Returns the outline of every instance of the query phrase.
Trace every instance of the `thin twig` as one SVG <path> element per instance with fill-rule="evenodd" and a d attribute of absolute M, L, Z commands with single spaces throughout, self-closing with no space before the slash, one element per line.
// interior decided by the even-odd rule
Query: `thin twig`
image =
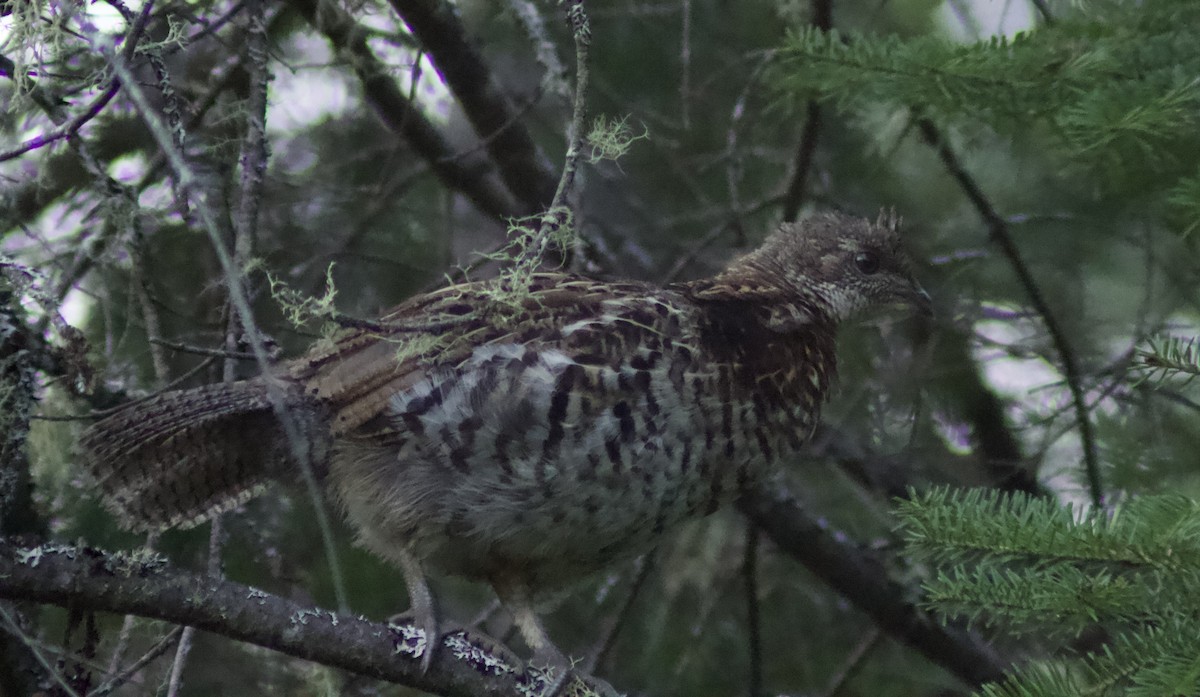
<path fill-rule="evenodd" d="M 136 621 L 136 617 L 132 615 L 125 615 L 121 628 L 118 633 L 117 641 L 111 654 L 106 674 L 111 675 L 116 673 L 123 658 L 126 650 Z"/>
<path fill-rule="evenodd" d="M 118 673 L 114 669 L 110 669 L 109 673 L 115 673 L 112 677 L 100 685 L 88 697 L 103 697 L 127 682 L 135 674 L 151 662 L 166 653 L 175 642 L 179 639 L 185 628 L 177 625 L 159 640 L 155 645 L 135 661 Z M 135 615 L 126 615 L 127 620 L 135 619 Z"/>
<path fill-rule="evenodd" d="M 412 639 L 417 629 L 409 623 L 390 624 L 370 621 L 358 616 L 330 612 L 237 583 L 175 568 L 160 558 L 105 553 L 95 549 L 44 545 L 34 548 L 15 547 L 0 540 L 0 597 L 95 611 L 130 613 L 189 626 L 316 663 L 442 695 L 515 695 L 534 680 L 523 663 L 507 648 L 473 630 L 449 631 L 444 638 L 457 649 L 436 652 L 431 666 L 424 672 Z"/>
<path fill-rule="evenodd" d="M 196 628 L 187 625 L 181 632 L 175 658 L 172 665 L 168 688 L 167 697 L 177 697 L 182 685 L 182 672 L 186 664 L 188 656 L 193 645 Z M 207 567 L 206 572 L 208 576 L 217 579 L 222 579 L 220 558 L 223 545 L 223 517 L 218 514 L 211 518 Z"/>
<path fill-rule="evenodd" d="M 510 7 L 535 50 L 537 62 L 541 65 L 544 71 L 540 84 L 542 88 L 570 103 L 571 95 L 566 78 L 566 69 L 559 58 L 555 45 L 546 29 L 545 23 L 535 3 L 528 0 L 509 0 Z"/>
<path fill-rule="evenodd" d="M 134 230 L 130 247 L 131 257 L 131 280 L 148 336 L 155 337 L 162 335 L 162 327 L 157 310 L 150 297 L 149 278 L 146 272 L 147 263 L 145 243 L 142 227 L 135 213 L 133 224 Z M 156 382 L 155 387 L 160 388 L 169 381 L 169 368 L 161 345 L 152 341 L 148 344 Z"/>
<path fill-rule="evenodd" d="M 86 124 L 100 114 L 107 105 L 120 89 L 120 84 L 112 82 L 102 93 L 96 96 L 80 114 L 63 126 L 49 133 L 31 138 L 15 148 L 0 153 L 0 163 L 14 159 L 26 153 L 43 147 L 59 140 L 71 138 Z"/>
<path fill-rule="evenodd" d="M 1086 402 L 1077 358 L 1064 331 L 1057 320 L 1009 232 L 1007 223 L 996 211 L 977 183 L 966 170 L 934 124 L 928 118 L 918 118 L 917 124 L 926 142 L 935 149 L 946 168 L 965 193 L 987 225 L 991 239 L 997 243 L 1019 280 L 1036 312 L 1042 319 L 1063 365 L 1063 371 L 1071 396 L 1080 432 L 1086 473 L 1093 505 L 1099 507 L 1104 505 L 1104 496 L 1096 444 Z"/>
<path fill-rule="evenodd" d="M 249 352 L 214 349 L 187 344 L 180 342 L 168 341 L 151 335 L 148 339 L 149 343 L 159 345 L 176 351 L 215 358 L 245 360 L 250 360 L 254 358 L 254 354 Z"/>
<path fill-rule="evenodd" d="M 588 659 L 582 664 L 583 672 L 594 674 L 597 668 L 603 665 L 615 643 L 618 635 L 627 622 L 636 599 L 646 580 L 655 565 L 655 557 L 653 553 L 649 553 L 639 558 L 635 563 L 636 574 L 628 590 L 623 604 L 615 614 L 613 620 L 602 631 Z"/>
<path fill-rule="evenodd" d="M 787 222 L 795 222 L 806 199 L 808 180 L 811 172 L 821 125 L 822 114 L 819 103 L 815 100 L 809 100 L 806 110 L 806 118 L 797 149 L 792 175 L 785 195 L 782 219 Z"/>
<path fill-rule="evenodd" d="M 268 65 L 267 20 L 263 0 L 250 0 L 246 3 L 247 35 L 245 66 L 249 74 L 250 92 L 245 108 L 246 116 L 246 130 L 239 158 L 241 174 L 239 205 L 235 222 L 235 256 L 240 268 L 248 262 L 253 252 L 264 179 L 267 166 L 266 119 L 268 84 L 270 80 Z"/>
<path fill-rule="evenodd" d="M 247 23 L 246 61 L 250 83 L 250 93 L 246 107 L 246 131 L 239 159 L 241 170 L 240 200 L 234 227 L 234 260 L 239 288 L 242 281 L 242 271 L 252 253 L 252 244 L 257 223 L 263 178 L 266 170 L 266 148 L 265 121 L 268 81 L 266 32 L 267 22 L 262 0 L 249 0 L 245 3 Z M 223 542 L 223 517 L 218 513 L 211 518 L 207 572 L 211 577 L 221 578 L 221 553 Z M 186 627 L 181 635 L 171 675 L 168 697 L 175 697 L 180 685 L 180 674 L 193 640 L 194 628 Z M 226 351 L 232 353 L 237 346 L 237 313 L 230 313 L 225 339 Z M 235 379 L 236 360 L 227 356 L 224 361 L 223 372 L 225 382 L 230 383 Z M 314 506 L 321 509 L 322 501 L 313 499 Z"/>
<path fill-rule="evenodd" d="M 90 102 L 83 112 L 60 128 L 50 133 L 32 139 L 14 149 L 0 154 L 0 163 L 9 160 L 62 139 L 72 140 L 82 127 L 99 115 L 112 99 L 120 91 L 121 83 L 114 78 L 105 89 Z M 140 14 L 136 17 L 123 43 L 123 52 L 127 60 L 132 58 L 148 23 L 151 10 L 154 4 L 152 0 L 145 3 Z"/>
<path fill-rule="evenodd" d="M 248 29 L 247 50 L 251 87 L 247 108 L 246 132 L 239 160 L 242 168 L 241 195 L 234 231 L 234 264 L 237 270 L 235 276 L 226 269 L 228 291 L 232 301 L 235 285 L 241 290 L 241 270 L 251 254 L 251 242 L 257 219 L 259 197 L 266 164 L 265 121 L 267 78 L 265 33 L 266 23 L 262 0 L 249 0 L 246 4 Z M 210 577 L 221 578 L 221 553 L 223 542 L 223 517 L 219 514 L 211 518 L 207 570 Z M 194 639 L 195 628 L 188 626 L 181 634 L 170 678 L 168 697 L 176 697 L 181 684 L 180 676 Z M 237 347 L 237 313 L 230 313 L 225 342 L 228 351 Z M 226 357 L 223 368 L 224 381 L 234 382 L 235 361 Z M 313 503 L 318 509 L 322 507 L 321 501 L 314 499 Z M 243 327 L 251 331 L 243 313 Z"/>
<path fill-rule="evenodd" d="M 762 639 L 757 577 L 758 561 L 759 533 L 758 527 L 748 521 L 746 543 L 743 560 L 742 573 L 744 579 L 747 605 L 747 639 L 749 658 L 748 697 L 759 697 L 762 693 L 763 678 L 762 673 Z"/>
<path fill-rule="evenodd" d="M 791 177 L 784 199 L 783 214 L 782 219 L 787 222 L 795 221 L 805 201 L 807 193 L 807 185 L 811 172 L 822 121 L 821 107 L 816 99 L 810 99 L 807 104 L 805 124 L 802 130 Z M 813 7 L 812 25 L 825 32 L 832 30 L 832 0 L 814 0 Z"/>
<path fill-rule="evenodd" d="M 726 222 L 713 228 L 701 239 L 694 244 L 689 245 L 685 253 L 678 257 L 671 267 L 660 281 L 665 284 L 675 281 L 687 266 L 696 259 L 699 254 L 710 246 L 731 228 Z"/>
<path fill-rule="evenodd" d="M 177 697 L 182 685 L 182 672 L 185 666 L 192 647 L 195 631 L 194 626 L 183 627 L 172 664 L 168 682 L 167 697 Z"/>
<path fill-rule="evenodd" d="M 690 130 L 690 108 L 691 88 L 690 84 L 691 60 L 692 5 L 690 0 L 683 0 L 681 4 L 681 30 L 680 63 L 681 67 L 680 88 L 681 127 L 685 131 Z"/>
<path fill-rule="evenodd" d="M 591 38 L 590 26 L 582 0 L 571 0 L 567 5 L 566 11 L 576 49 L 576 77 L 568 144 L 561 175 L 557 187 L 546 211 L 542 216 L 538 232 L 539 237 L 546 239 L 565 223 L 567 197 L 571 192 L 576 174 L 583 143 L 587 110 L 589 71 L 588 60 Z"/>
<path fill-rule="evenodd" d="M 329 517 L 322 504 L 322 499 L 300 428 L 288 407 L 281 387 L 268 380 L 268 398 L 283 430 L 293 456 L 298 463 L 311 500 L 325 550 L 335 594 L 339 607 L 347 606 L 345 587 Z M 199 196 L 189 196 L 195 203 L 195 214 L 208 237 L 222 269 L 231 298 L 260 369 L 265 373 L 269 370 L 271 359 L 254 319 L 248 295 L 242 284 L 238 268 L 224 241 L 215 211 Z M 178 179 L 180 190 L 186 194 L 199 192 L 199 180 L 173 144 L 172 136 L 133 77 L 124 60 L 106 47 L 94 44 L 93 48 L 102 55 L 122 81 L 126 92 Z"/>
<path fill-rule="evenodd" d="M 846 658 L 839 670 L 831 678 L 829 684 L 824 693 L 824 697 L 835 697 L 840 693 L 847 682 L 856 672 L 870 652 L 877 644 L 882 637 L 882 632 L 875 626 L 871 626 Z"/>
<path fill-rule="evenodd" d="M 68 697 L 81 697 L 67 682 L 53 664 L 51 664 L 37 647 L 35 640 L 25 634 L 3 605 L 0 605 L 0 619 L 4 623 L 6 631 L 19 639 L 32 653 L 48 675 L 52 676 Z"/>

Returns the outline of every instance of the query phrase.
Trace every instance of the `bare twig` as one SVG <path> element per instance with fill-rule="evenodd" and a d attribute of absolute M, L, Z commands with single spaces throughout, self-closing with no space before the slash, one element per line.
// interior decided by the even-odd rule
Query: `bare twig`
<path fill-rule="evenodd" d="M 569 102 L 571 98 L 570 90 L 566 78 L 566 69 L 559 58 L 555 45 L 546 29 L 545 23 L 536 4 L 530 0 L 509 0 L 509 5 L 534 48 L 538 62 L 544 70 L 541 82 L 541 88 Z"/>
<path fill-rule="evenodd" d="M 35 137 L 18 147 L 0 154 L 0 162 L 14 159 L 30 151 L 63 139 L 73 139 L 82 127 L 101 113 L 111 100 L 120 90 L 120 82 L 114 78 L 105 89 L 91 101 L 81 113 L 61 127 L 50 133 Z M 132 58 L 148 23 L 154 3 L 150 1 L 145 3 L 140 14 L 135 18 L 123 44 L 123 53 L 128 61 Z"/>
<path fill-rule="evenodd" d="M 182 686 L 182 674 L 194 641 L 195 627 L 184 627 L 180 635 L 175 657 L 172 664 L 168 685 L 167 697 L 177 697 Z M 223 519 L 221 515 L 215 515 L 210 522 L 210 531 L 207 567 L 206 571 L 209 577 L 216 579 L 222 578 L 220 558 L 223 544 Z"/>
<path fill-rule="evenodd" d="M 246 360 L 255 358 L 253 353 L 248 352 L 206 348 L 183 343 L 165 340 L 151 335 L 148 339 L 149 343 L 159 345 L 176 351 L 215 358 Z"/>
<path fill-rule="evenodd" d="M 246 130 L 240 154 L 241 178 L 239 205 L 235 222 L 235 255 L 240 267 L 248 262 L 253 252 L 264 179 L 267 167 L 266 118 L 268 86 L 270 75 L 268 64 L 267 21 L 263 0 L 247 0 L 246 5 L 247 35 L 245 65 L 249 74 L 250 90 L 246 108 Z"/>
<path fill-rule="evenodd" d="M 182 672 L 185 666 L 192 647 L 195 633 L 195 627 L 183 627 L 171 667 L 168 682 L 167 697 L 177 697 L 182 685 Z"/>
<path fill-rule="evenodd" d="M 157 310 L 150 297 L 149 280 L 146 271 L 147 263 L 145 241 L 141 224 L 135 217 L 133 224 L 134 229 L 130 246 L 131 258 L 131 281 L 148 337 L 162 336 L 162 327 Z M 156 382 L 155 387 L 160 388 L 168 382 L 170 378 L 166 358 L 161 346 L 154 342 L 150 342 L 149 349 Z"/>
<path fill-rule="evenodd" d="M 625 601 L 602 632 L 587 660 L 583 662 L 582 667 L 583 671 L 590 674 L 603 666 L 621 630 L 625 625 L 630 615 L 634 604 L 650 572 L 655 567 L 655 555 L 651 552 L 639 558 L 634 565 L 636 569 L 635 576 L 626 593 Z"/>
<path fill-rule="evenodd" d="M 184 630 L 184 627 L 177 626 L 165 635 L 153 646 L 135 661 L 118 673 L 114 670 L 110 670 L 113 676 L 100 685 L 88 697 L 103 697 L 127 682 L 130 678 L 154 660 L 166 653 L 179 639 Z M 134 615 L 126 615 L 127 620 L 132 621 Z"/>
<path fill-rule="evenodd" d="M 748 697 L 759 697 L 763 694 L 762 659 L 762 640 L 757 576 L 758 566 L 759 528 L 750 522 L 747 527 L 745 548 L 743 562 L 743 574 L 747 605 L 747 639 L 749 660 Z"/>
<path fill-rule="evenodd" d="M 112 68 L 117 78 L 122 80 L 126 92 L 177 177 L 179 188 L 195 202 L 195 214 L 208 237 L 222 269 L 231 299 L 260 369 L 266 374 L 270 366 L 270 356 L 255 322 L 247 293 L 241 282 L 240 270 L 225 244 L 216 215 L 201 197 L 192 195 L 199 192 L 199 181 L 173 143 L 171 134 L 137 84 L 123 59 L 104 46 L 94 46 Z M 312 468 L 308 450 L 295 418 L 288 410 L 282 387 L 269 381 L 268 398 L 283 430 L 295 461 L 299 464 L 321 533 L 332 581 L 339 606 L 346 606 L 345 588 L 330 522 Z"/>
<path fill-rule="evenodd" d="M 714 243 L 723 235 L 730 230 L 730 226 L 725 221 L 710 230 L 705 236 L 695 243 L 689 246 L 685 253 L 678 257 L 671 267 L 663 277 L 661 282 L 666 283 L 674 282 L 688 265 L 693 262 L 698 255 Z"/>
<path fill-rule="evenodd" d="M 590 26 L 582 0 L 569 0 L 566 10 L 576 48 L 576 77 L 568 144 L 561 175 L 548 207 L 542 217 L 538 233 L 543 239 L 565 223 L 567 198 L 572 189 L 577 170 L 584 137 L 587 106 L 589 73 L 588 60 L 591 38 Z"/>
<path fill-rule="evenodd" d="M 797 150 L 792 173 L 784 198 L 782 220 L 789 222 L 795 221 L 806 199 L 808 181 L 812 168 L 816 149 L 816 145 L 820 131 L 822 115 L 819 103 L 815 100 L 810 100 L 806 108 L 806 118 Z"/>
<path fill-rule="evenodd" d="M 265 126 L 268 79 L 266 31 L 267 25 L 263 0 L 248 0 L 245 4 L 247 25 L 246 57 L 245 61 L 250 77 L 250 92 L 246 109 L 246 130 L 239 159 L 241 170 L 240 198 L 234 228 L 234 260 L 238 283 L 244 282 L 241 271 L 251 256 L 256 228 L 263 180 L 267 163 Z M 176 697 L 181 685 L 182 670 L 194 639 L 195 628 L 187 626 L 181 634 L 170 676 L 167 697 Z M 221 578 L 221 552 L 223 544 L 223 517 L 218 514 L 211 518 L 207 573 L 214 578 Z M 226 350 L 232 352 L 237 346 L 238 324 L 237 313 L 230 312 L 225 338 Z M 225 357 L 223 371 L 225 382 L 234 382 L 236 362 L 232 357 Z M 347 609 L 344 595 L 339 595 L 340 608 L 344 613 Z M 313 506 L 322 509 L 321 500 L 313 499 Z M 229 288 L 231 299 L 234 290 Z"/>
<path fill-rule="evenodd" d="M 68 697 L 81 697 L 63 677 L 61 673 L 43 654 L 38 648 L 34 639 L 26 635 L 4 606 L 0 604 L 0 620 L 3 624 L 6 632 L 11 634 L 21 641 L 23 645 L 29 648 L 47 675 L 51 676 Z"/>
<path fill-rule="evenodd" d="M 681 4 L 681 21 L 680 66 L 681 70 L 680 83 L 680 106 L 681 126 L 684 131 L 690 129 L 690 111 L 691 89 L 690 81 L 691 65 L 691 51 L 692 5 L 690 0 L 683 0 Z"/>
<path fill-rule="evenodd" d="M 836 697 L 842 690 L 846 683 L 854 674 L 871 651 L 877 644 L 882 635 L 877 627 L 871 626 L 853 649 L 837 672 L 831 678 L 829 684 L 824 693 L 825 697 Z"/>
<path fill-rule="evenodd" d="M 31 138 L 15 148 L 0 153 L 0 163 L 14 159 L 26 153 L 43 147 L 63 139 L 68 139 L 76 135 L 81 128 L 94 118 L 99 115 L 120 89 L 120 84 L 113 82 L 95 97 L 81 113 L 62 126 L 49 133 Z"/>
<path fill-rule="evenodd" d="M 805 121 L 794 161 L 793 171 L 784 198 L 783 213 L 782 220 L 789 222 L 795 221 L 807 195 L 807 183 L 811 172 L 822 119 L 821 108 L 817 100 L 813 99 L 807 103 Z M 832 29 L 832 0 L 814 0 L 812 25 L 826 32 Z"/>

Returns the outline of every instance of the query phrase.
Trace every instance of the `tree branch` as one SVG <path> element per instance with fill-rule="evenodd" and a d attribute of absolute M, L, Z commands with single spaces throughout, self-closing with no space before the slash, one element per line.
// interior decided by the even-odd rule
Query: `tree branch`
<path fill-rule="evenodd" d="M 564 224 L 567 218 L 567 199 L 572 191 L 583 143 L 587 106 L 589 74 L 588 58 L 591 38 L 590 25 L 582 0 L 571 0 L 567 7 L 567 15 L 576 47 L 576 79 L 568 146 L 564 159 L 563 169 L 551 199 L 539 225 L 538 235 L 544 245 L 547 237 Z M 533 248 L 539 249 L 541 244 Z"/>
<path fill-rule="evenodd" d="M 44 526 L 34 510 L 27 447 L 30 419 L 36 403 L 35 390 L 38 383 L 33 358 L 36 352 L 31 345 L 19 301 L 20 294 L 6 276 L 7 269 L 0 266 L 0 540 L 6 536 L 40 531 Z M 45 675 L 30 648 L 6 624 L 16 625 L 25 619 L 24 609 L 8 603 L 0 603 L 3 619 L 0 623 L 0 685 L 8 685 L 24 694 L 33 692 L 35 676 Z"/>
<path fill-rule="evenodd" d="M 941 624 L 906 599 L 909 591 L 889 579 L 882 563 L 849 543 L 836 537 L 827 525 L 812 518 L 783 486 L 772 482 L 770 488 L 763 486 L 746 493 L 739 507 L 782 551 L 796 559 L 823 581 L 869 616 L 886 632 L 899 641 L 908 645 L 972 686 L 1002 679 L 1007 666 L 1005 661 L 973 635 Z"/>
<path fill-rule="evenodd" d="M 398 87 L 389 70 L 376 56 L 365 40 L 370 32 L 353 21 L 352 17 L 333 3 L 322 0 L 288 0 L 290 4 L 337 49 L 348 54 L 350 64 L 362 84 L 365 98 L 388 128 L 405 139 L 417 154 L 427 161 L 435 174 L 448 188 L 461 192 L 485 214 L 500 221 L 521 216 L 528 207 L 516 199 L 492 174 L 493 163 L 481 155 L 458 157 L 437 128 L 427 120 Z"/>
<path fill-rule="evenodd" d="M 425 642 L 419 629 L 407 624 L 385 624 L 309 607 L 245 585 L 172 568 L 157 556 L 108 553 L 92 548 L 48 546 L 27 549 L 0 542 L 0 597 L 80 609 L 137 615 L 185 625 L 361 675 L 448 696 L 513 696 L 539 690 L 544 676 L 527 668 L 505 648 L 483 635 L 464 631 L 448 632 L 427 673 L 419 665 Z"/>
<path fill-rule="evenodd" d="M 444 0 L 388 0 L 422 45 L 463 108 L 477 135 L 487 140 L 487 148 L 509 190 L 516 196 L 525 215 L 537 213 L 548 206 L 554 194 L 557 179 L 550 164 L 520 120 L 504 89 L 498 82 L 469 38 L 454 5 Z"/>

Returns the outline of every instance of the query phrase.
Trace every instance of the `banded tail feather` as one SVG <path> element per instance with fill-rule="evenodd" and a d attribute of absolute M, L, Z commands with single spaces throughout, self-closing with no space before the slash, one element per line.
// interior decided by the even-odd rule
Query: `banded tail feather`
<path fill-rule="evenodd" d="M 293 451 L 271 405 L 267 384 L 262 378 L 168 392 L 128 405 L 88 428 L 81 441 L 84 464 L 98 483 L 106 506 L 128 530 L 155 531 L 173 527 L 191 527 L 249 500 L 294 463 Z M 287 391 L 288 410 L 298 419 L 301 447 L 308 449 L 311 462 L 322 462 L 328 446 L 315 422 L 322 419 L 316 408 L 305 404 L 295 386 Z"/>

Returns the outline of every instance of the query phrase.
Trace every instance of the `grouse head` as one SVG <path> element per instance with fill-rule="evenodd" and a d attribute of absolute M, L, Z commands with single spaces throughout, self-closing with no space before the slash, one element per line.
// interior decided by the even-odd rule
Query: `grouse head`
<path fill-rule="evenodd" d="M 870 308 L 904 303 L 928 314 L 930 298 L 914 278 L 912 261 L 902 247 L 898 221 L 893 215 L 883 215 L 875 222 L 838 213 L 827 213 L 793 223 L 784 223 L 756 250 L 735 261 L 717 280 L 729 284 L 755 288 L 760 294 L 768 288 L 776 299 L 805 309 L 808 314 L 817 312 L 836 324 Z"/>

